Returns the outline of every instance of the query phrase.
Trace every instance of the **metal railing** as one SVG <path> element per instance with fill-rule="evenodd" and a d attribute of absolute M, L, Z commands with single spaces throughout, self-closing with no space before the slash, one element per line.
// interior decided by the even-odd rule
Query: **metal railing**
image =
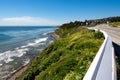
<path fill-rule="evenodd" d="M 84 80 L 115 80 L 117 79 L 116 74 L 116 65 L 115 60 L 114 49 L 112 47 L 112 40 L 110 36 L 106 34 L 108 33 L 105 32 L 100 30 L 104 35 L 105 39 L 99 50 L 90 66 L 88 70 L 83 79 Z"/>

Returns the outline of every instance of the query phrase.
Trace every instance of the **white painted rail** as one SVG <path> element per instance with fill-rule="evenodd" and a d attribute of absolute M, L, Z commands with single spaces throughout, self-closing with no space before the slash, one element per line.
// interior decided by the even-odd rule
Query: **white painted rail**
<path fill-rule="evenodd" d="M 105 39 L 99 50 L 90 66 L 88 70 L 83 79 L 84 80 L 115 80 L 117 79 L 116 74 L 116 65 L 115 60 L 114 49 L 112 47 L 112 40 L 110 36 L 106 34 L 108 33 L 105 32 L 100 30 L 104 35 Z"/>

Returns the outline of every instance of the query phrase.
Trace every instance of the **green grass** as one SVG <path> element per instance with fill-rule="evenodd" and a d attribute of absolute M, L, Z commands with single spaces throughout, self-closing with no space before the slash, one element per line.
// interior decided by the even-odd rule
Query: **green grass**
<path fill-rule="evenodd" d="M 117 57 L 116 61 L 117 71 L 117 80 L 120 80 L 120 62 Z"/>
<path fill-rule="evenodd" d="M 58 80 L 82 80 L 92 61 L 96 54 L 104 39 L 103 38 L 103 34 L 100 32 L 95 32 L 91 30 L 88 30 L 82 27 L 79 27 L 75 28 L 65 29 L 59 28 L 61 29 L 56 30 L 56 33 L 60 35 L 61 38 L 50 45 L 45 49 L 44 49 L 42 53 L 34 59 L 31 63 L 31 65 L 28 72 L 23 76 L 22 80 Z"/>
<path fill-rule="evenodd" d="M 120 27 L 120 22 L 113 22 L 109 24 L 112 25 L 114 27 Z"/>

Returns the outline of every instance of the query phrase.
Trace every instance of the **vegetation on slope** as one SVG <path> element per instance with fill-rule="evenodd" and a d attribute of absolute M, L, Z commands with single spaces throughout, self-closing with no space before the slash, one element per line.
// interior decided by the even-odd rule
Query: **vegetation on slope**
<path fill-rule="evenodd" d="M 41 54 L 34 59 L 31 63 L 31 65 L 28 71 L 22 79 L 25 80 L 61 80 L 82 80 L 93 59 L 97 52 L 103 41 L 103 34 L 100 32 L 96 32 L 92 30 L 87 30 L 86 28 L 80 27 L 73 23 L 69 23 L 71 24 L 65 24 L 60 27 L 56 30 L 56 34 L 60 35 L 61 38 L 50 45 L 45 49 L 43 50 Z"/>
<path fill-rule="evenodd" d="M 120 22 L 114 22 L 110 23 L 111 26 L 116 27 L 120 27 Z"/>
<path fill-rule="evenodd" d="M 120 80 L 120 62 L 118 58 L 116 60 L 117 72 L 117 80 Z"/>

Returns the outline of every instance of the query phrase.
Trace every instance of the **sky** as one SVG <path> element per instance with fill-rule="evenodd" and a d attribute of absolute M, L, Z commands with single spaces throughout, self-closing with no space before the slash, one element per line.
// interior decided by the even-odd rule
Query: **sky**
<path fill-rule="evenodd" d="M 120 0 L 0 0 L 0 26 L 43 26 L 60 25 L 64 23 L 78 20 L 79 21 L 83 21 L 87 19 L 87 20 L 92 19 L 97 19 L 107 17 L 116 16 L 120 16 Z"/>

